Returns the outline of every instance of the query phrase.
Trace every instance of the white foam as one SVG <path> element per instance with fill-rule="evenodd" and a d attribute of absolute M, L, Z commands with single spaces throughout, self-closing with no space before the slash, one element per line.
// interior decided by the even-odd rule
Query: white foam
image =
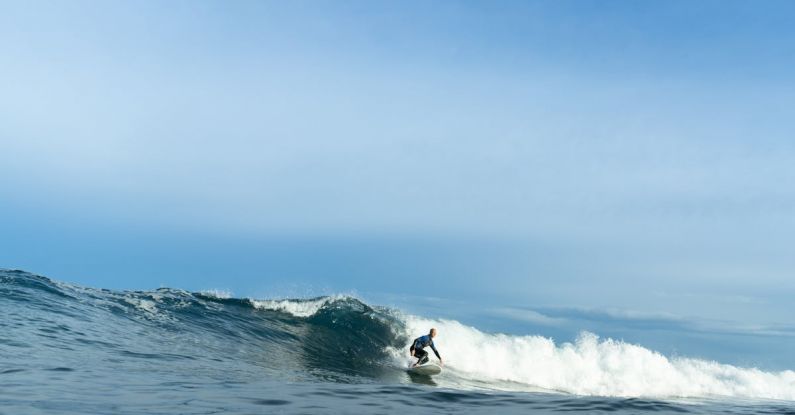
<path fill-rule="evenodd" d="M 286 312 L 294 316 L 303 318 L 312 316 L 325 305 L 329 303 L 344 298 L 341 296 L 332 296 L 309 300 L 250 300 L 254 307 L 259 309 Z"/>
<path fill-rule="evenodd" d="M 155 302 L 147 300 L 132 298 L 126 297 L 128 298 L 124 298 L 124 301 L 138 309 L 144 312 L 151 314 L 157 314 L 157 308 Z"/>
<path fill-rule="evenodd" d="M 229 299 L 233 297 L 232 291 L 226 290 L 211 289 L 209 290 L 205 290 L 199 291 L 202 295 L 219 299 Z"/>
<path fill-rule="evenodd" d="M 600 339 L 595 335 L 584 331 L 574 343 L 557 344 L 551 339 L 539 336 L 518 336 L 485 333 L 456 321 L 444 320 L 430 320 L 408 315 L 405 319 L 407 330 L 406 335 L 412 338 L 436 326 L 439 334 L 435 340 L 447 368 L 457 376 L 475 381 L 501 381 L 581 395 L 633 397 L 699 397 L 722 396 L 749 398 L 795 400 L 795 372 L 790 370 L 778 372 L 767 372 L 752 368 L 742 368 L 699 359 L 671 358 L 640 346 L 610 339 Z M 395 356 L 405 360 L 405 350 L 394 350 Z"/>

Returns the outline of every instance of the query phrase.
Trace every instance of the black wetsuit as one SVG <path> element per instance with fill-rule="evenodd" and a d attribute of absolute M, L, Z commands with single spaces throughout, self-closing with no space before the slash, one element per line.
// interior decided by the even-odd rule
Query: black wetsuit
<path fill-rule="evenodd" d="M 428 361 L 428 355 L 427 351 L 423 350 L 426 347 L 430 346 L 433 351 L 439 360 L 441 360 L 440 355 L 437 350 L 430 335 L 426 335 L 415 339 L 409 350 L 414 352 L 414 356 L 419 359 L 417 364 L 423 364 Z"/>

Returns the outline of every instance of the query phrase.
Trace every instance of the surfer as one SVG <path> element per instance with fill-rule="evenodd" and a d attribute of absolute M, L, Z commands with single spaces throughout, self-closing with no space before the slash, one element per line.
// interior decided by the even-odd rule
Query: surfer
<path fill-rule="evenodd" d="M 433 342 L 433 337 L 435 337 L 437 332 L 435 328 L 431 328 L 429 334 L 416 338 L 411 345 L 410 350 L 411 355 L 418 358 L 418 361 L 412 367 L 424 364 L 428 361 L 428 352 L 423 349 L 429 345 L 439 360 L 441 366 L 442 363 L 442 359 Z"/>

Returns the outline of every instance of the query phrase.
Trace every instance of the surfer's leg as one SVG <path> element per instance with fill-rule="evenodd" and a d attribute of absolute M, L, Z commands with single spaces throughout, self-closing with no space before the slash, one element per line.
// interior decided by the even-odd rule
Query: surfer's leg
<path fill-rule="evenodd" d="M 427 359 L 427 352 L 421 349 L 415 349 L 414 356 L 418 359 L 416 363 L 412 366 L 418 366 L 422 364 L 424 358 Z"/>
<path fill-rule="evenodd" d="M 427 351 L 420 349 L 419 350 L 415 350 L 415 354 L 418 358 L 418 363 L 416 364 L 420 365 L 425 363 L 429 360 Z"/>

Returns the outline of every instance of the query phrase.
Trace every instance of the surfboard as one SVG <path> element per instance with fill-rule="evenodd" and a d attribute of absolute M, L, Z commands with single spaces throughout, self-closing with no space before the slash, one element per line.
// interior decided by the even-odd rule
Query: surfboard
<path fill-rule="evenodd" d="M 442 368 L 438 365 L 434 363 L 427 363 L 422 365 L 408 368 L 408 371 L 412 373 L 424 375 L 436 375 L 441 373 Z"/>

